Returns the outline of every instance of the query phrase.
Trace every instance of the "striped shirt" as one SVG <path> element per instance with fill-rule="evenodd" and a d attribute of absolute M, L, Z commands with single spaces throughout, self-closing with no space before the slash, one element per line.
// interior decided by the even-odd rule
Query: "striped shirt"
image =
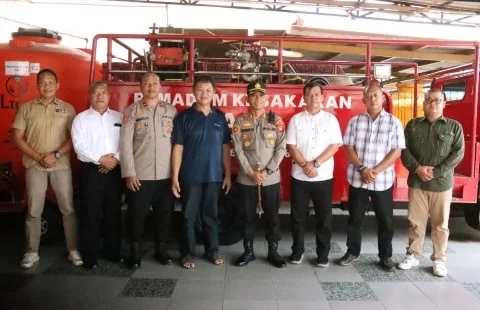
<path fill-rule="evenodd" d="M 344 135 L 344 145 L 354 146 L 355 151 L 361 163 L 368 168 L 373 168 L 380 163 L 391 150 L 396 149 L 405 149 L 405 139 L 402 124 L 399 119 L 386 111 L 382 110 L 376 119 L 372 120 L 366 112 L 353 117 L 349 122 Z M 395 177 L 394 164 L 376 176 L 375 182 L 368 184 L 362 182 L 360 172 L 350 163 L 347 170 L 347 176 L 349 184 L 354 187 L 366 189 L 374 191 L 383 191 L 388 189 L 393 185 Z"/>

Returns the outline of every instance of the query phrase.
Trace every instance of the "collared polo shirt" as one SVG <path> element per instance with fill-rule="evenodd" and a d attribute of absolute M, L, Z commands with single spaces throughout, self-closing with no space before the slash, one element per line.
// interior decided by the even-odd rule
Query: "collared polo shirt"
<path fill-rule="evenodd" d="M 349 122 L 344 135 L 344 145 L 354 146 L 356 152 L 361 163 L 368 168 L 373 168 L 380 163 L 392 149 L 405 149 L 405 141 L 402 123 L 399 119 L 386 111 L 382 110 L 376 119 L 372 120 L 367 112 L 354 116 Z M 354 187 L 366 189 L 374 191 L 383 191 L 388 189 L 393 185 L 395 177 L 394 165 L 393 164 L 385 170 L 378 174 L 374 182 L 367 184 L 362 182 L 361 175 L 350 162 L 347 171 L 347 177 L 349 184 Z"/>
<path fill-rule="evenodd" d="M 35 150 L 39 153 L 50 153 L 56 151 L 64 144 L 67 139 L 71 129 L 73 120 L 76 115 L 75 109 L 69 104 L 57 98 L 50 104 L 44 105 L 38 98 L 20 105 L 13 123 L 13 128 L 25 131 L 25 138 L 27 143 Z M 66 169 L 70 167 L 70 155 L 69 152 L 58 159 L 55 166 L 48 168 L 41 167 L 38 162 L 28 156 L 23 155 L 23 163 L 26 169 L 32 166 L 42 170 L 50 171 L 62 169 Z"/>
<path fill-rule="evenodd" d="M 307 161 L 311 161 L 317 157 L 331 144 L 343 144 L 340 126 L 335 116 L 331 113 L 321 110 L 318 114 L 312 115 L 306 111 L 298 113 L 292 117 L 288 125 L 286 143 L 288 144 L 295 145 Z M 334 160 L 331 156 L 327 161 L 323 162 L 317 170 L 318 174 L 315 178 L 310 178 L 305 175 L 301 166 L 293 163 L 291 173 L 293 178 L 303 181 L 321 181 L 328 180 L 333 178 Z"/>
<path fill-rule="evenodd" d="M 226 121 L 224 113 L 213 107 L 211 108 L 211 112 L 206 116 L 196 108 L 195 102 L 192 107 L 180 113 L 174 120 L 172 143 L 183 146 L 183 154 L 180 172 L 180 181 L 185 184 L 197 184 L 223 181 L 223 145 L 229 143 L 230 139 L 230 135 L 228 125 Z"/>

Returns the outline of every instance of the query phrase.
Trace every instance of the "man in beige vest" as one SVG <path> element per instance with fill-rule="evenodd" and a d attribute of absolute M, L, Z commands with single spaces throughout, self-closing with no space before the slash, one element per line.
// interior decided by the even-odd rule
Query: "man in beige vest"
<path fill-rule="evenodd" d="M 76 114 L 73 106 L 57 98 L 56 94 L 59 84 L 56 73 L 50 69 L 42 69 L 37 76 L 37 85 L 39 92 L 39 97 L 20 106 L 17 112 L 13 125 L 13 143 L 23 154 L 23 163 L 26 169 L 26 181 L 28 201 L 28 210 L 26 220 L 26 229 L 27 247 L 26 252 L 20 264 L 24 268 L 31 268 L 39 259 L 38 253 L 41 234 L 41 217 L 43 210 L 46 191 L 49 184 L 53 187 L 58 205 L 63 217 L 63 223 L 69 256 L 68 257 L 74 266 L 81 266 L 83 262 L 77 249 L 77 225 L 73 202 L 73 196 L 72 179 L 70 163 L 70 152 L 72 148 L 70 133 L 73 120 Z"/>

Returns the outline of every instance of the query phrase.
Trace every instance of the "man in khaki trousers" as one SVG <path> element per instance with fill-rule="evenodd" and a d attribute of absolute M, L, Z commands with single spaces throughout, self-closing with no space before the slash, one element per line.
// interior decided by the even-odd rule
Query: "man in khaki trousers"
<path fill-rule="evenodd" d="M 408 181 L 409 193 L 408 217 L 409 223 L 409 244 L 406 257 L 397 267 L 406 270 L 419 264 L 419 257 L 422 251 L 428 217 L 431 221 L 431 237 L 433 245 L 433 252 L 431 256 L 433 263 L 433 274 L 442 277 L 447 276 L 447 269 L 445 265 L 446 258 L 445 254 L 449 235 L 448 225 L 453 184 L 454 169 L 464 157 L 464 139 L 463 130 L 459 122 L 442 116 L 446 100 L 445 94 L 439 89 L 431 89 L 426 96 L 424 104 L 424 116 L 411 120 L 405 128 L 406 148 L 402 153 L 401 159 L 404 165 L 409 171 Z"/>
<path fill-rule="evenodd" d="M 26 220 L 26 231 L 27 245 L 26 252 L 20 264 L 22 268 L 31 268 L 39 259 L 38 253 L 41 234 L 41 217 L 43 210 L 46 191 L 49 184 L 53 187 L 58 205 L 63 217 L 63 223 L 69 256 L 68 257 L 74 266 L 81 266 L 83 262 L 77 249 L 77 224 L 73 204 L 73 193 L 70 160 L 70 152 L 72 148 L 72 143 L 69 135 L 73 120 L 76 114 L 73 106 L 57 98 L 56 94 L 59 84 L 56 73 L 50 69 L 42 69 L 37 76 L 37 85 L 39 92 L 38 98 L 20 105 L 13 124 L 13 143 L 23 154 L 23 161 L 26 171 L 26 183 L 28 199 L 28 210 Z"/>

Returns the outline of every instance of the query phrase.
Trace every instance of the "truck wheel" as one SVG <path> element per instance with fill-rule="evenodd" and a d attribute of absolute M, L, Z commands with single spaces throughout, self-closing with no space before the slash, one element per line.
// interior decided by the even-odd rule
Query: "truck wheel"
<path fill-rule="evenodd" d="M 467 224 L 471 227 L 477 230 L 480 230 L 480 220 L 479 218 L 480 210 L 479 206 L 475 205 L 465 205 L 464 208 L 464 216 Z"/>
<path fill-rule="evenodd" d="M 42 215 L 41 220 L 41 237 L 42 241 L 51 241 L 59 238 L 62 234 L 62 218 L 60 213 L 57 207 L 46 201 Z"/>

